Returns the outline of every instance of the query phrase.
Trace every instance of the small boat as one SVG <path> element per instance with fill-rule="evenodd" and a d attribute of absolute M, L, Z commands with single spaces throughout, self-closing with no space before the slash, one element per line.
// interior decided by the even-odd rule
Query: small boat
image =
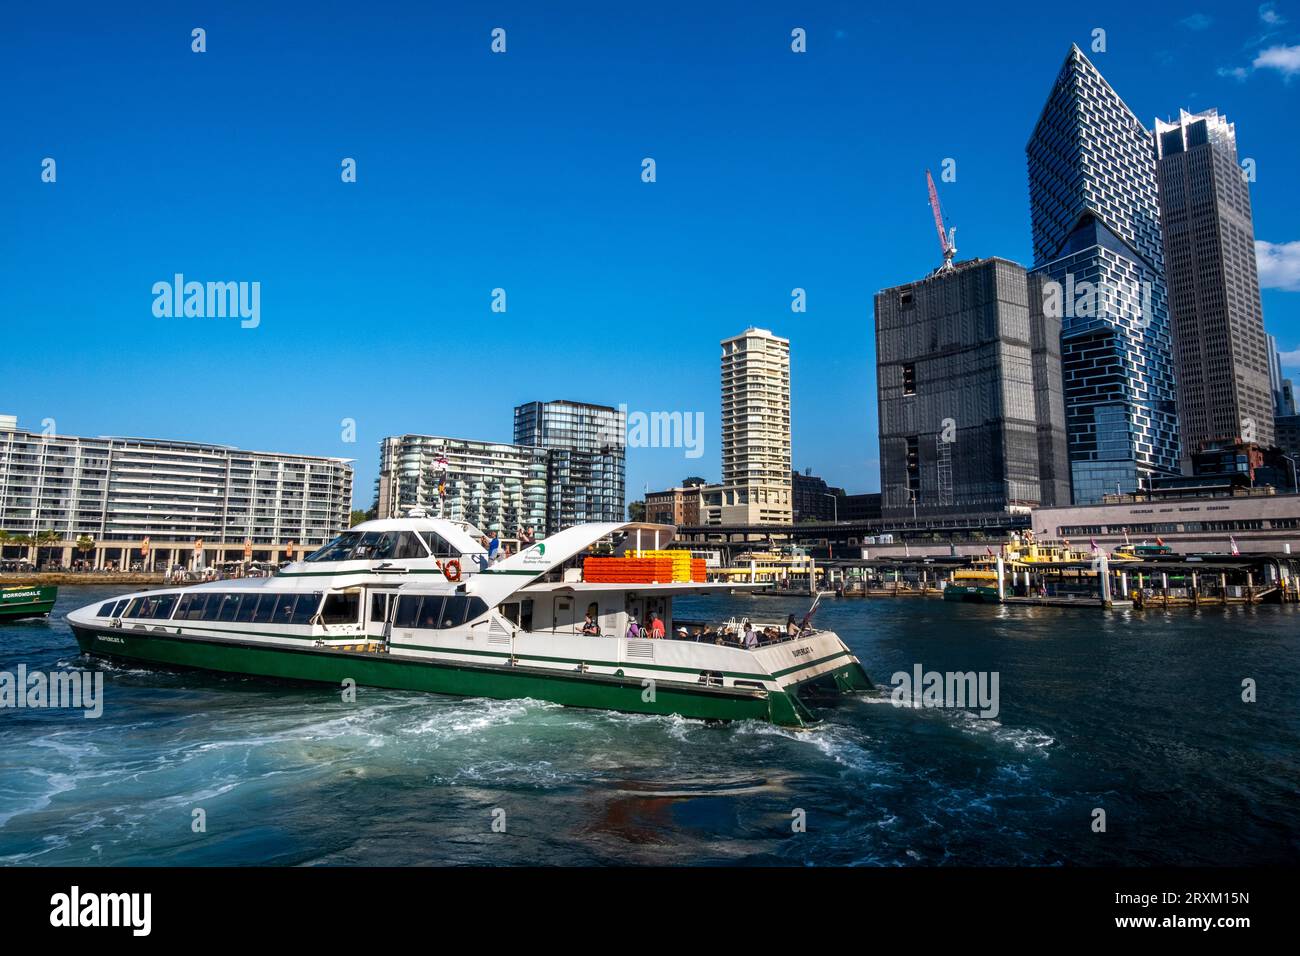
<path fill-rule="evenodd" d="M 943 594 L 944 600 L 974 602 L 990 602 L 995 603 L 999 602 L 996 571 L 979 568 L 958 569 L 953 573 L 951 582 L 944 588 Z"/>
<path fill-rule="evenodd" d="M 48 617 L 54 606 L 57 596 L 57 586 L 23 585 L 0 587 L 0 622 L 39 617 Z"/>
<path fill-rule="evenodd" d="M 1109 559 L 1114 563 L 1123 562 L 1137 562 L 1149 558 L 1168 557 L 1173 555 L 1173 549 L 1169 546 L 1162 544 L 1149 544 L 1145 542 L 1135 545 L 1126 543 L 1115 548 Z"/>
<path fill-rule="evenodd" d="M 846 695 L 872 686 L 858 659 L 835 633 L 805 624 L 791 637 L 782 622 L 729 621 L 684 637 L 686 621 L 674 620 L 674 597 L 754 588 L 758 586 L 703 582 L 703 567 L 640 556 L 642 531 L 654 527 L 657 538 L 672 528 L 630 524 L 583 524 L 562 531 L 509 556 L 488 555 L 479 530 L 460 522 L 416 515 L 361 523 L 300 561 L 264 578 L 245 578 L 126 594 L 73 611 L 67 619 L 84 654 L 158 665 L 333 684 L 339 683 L 497 699 L 533 698 L 572 706 L 713 720 L 757 719 L 797 728 L 817 720 L 799 694 L 819 690 Z M 631 626 L 654 618 L 656 639 Z M 592 549 L 606 539 L 613 543 L 602 551 L 619 557 L 599 558 Z"/>

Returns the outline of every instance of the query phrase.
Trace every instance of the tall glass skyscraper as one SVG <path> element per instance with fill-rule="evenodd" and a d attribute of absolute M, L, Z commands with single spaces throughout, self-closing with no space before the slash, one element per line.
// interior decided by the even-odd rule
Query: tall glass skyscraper
<path fill-rule="evenodd" d="M 1165 281 L 1156 167 L 1150 134 L 1078 47 L 1071 47 L 1027 146 L 1035 275 L 1041 278 L 1049 308 L 1059 308 L 1062 321 L 1062 372 L 1074 502 L 1098 502 L 1104 494 L 1134 490 L 1146 478 L 1180 471 L 1175 377 Z"/>
<path fill-rule="evenodd" d="M 592 522 L 620 522 L 625 520 L 626 412 L 619 408 L 571 401 L 529 402 L 514 409 L 514 440 L 516 444 L 540 447 L 548 451 L 548 499 L 546 533 L 552 534 L 576 524 Z"/>

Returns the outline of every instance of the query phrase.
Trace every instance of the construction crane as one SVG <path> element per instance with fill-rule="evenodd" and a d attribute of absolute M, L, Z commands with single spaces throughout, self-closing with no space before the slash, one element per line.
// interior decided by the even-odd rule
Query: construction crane
<path fill-rule="evenodd" d="M 936 228 L 943 256 L 943 264 L 941 268 L 945 270 L 953 269 L 953 260 L 956 252 L 955 239 L 955 227 L 945 232 L 944 222 L 935 184 L 931 172 L 927 168 L 926 173 L 930 205 L 933 213 Z"/>

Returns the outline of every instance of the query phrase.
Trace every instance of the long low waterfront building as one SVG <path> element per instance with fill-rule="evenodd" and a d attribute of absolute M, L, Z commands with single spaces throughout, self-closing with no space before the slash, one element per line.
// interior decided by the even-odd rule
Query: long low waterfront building
<path fill-rule="evenodd" d="M 1165 497 L 1147 494 L 1112 496 L 1097 504 L 1035 509 L 1032 514 L 1032 529 L 1038 534 L 1086 545 L 1093 540 L 1108 550 L 1128 539 L 1131 543 L 1154 542 L 1158 538 L 1177 553 L 1231 553 L 1234 543 L 1240 552 L 1300 552 L 1300 494 L 1273 494 L 1270 489 L 1256 489 L 1255 493 L 1208 497 Z"/>
<path fill-rule="evenodd" d="M 244 559 L 272 561 L 317 548 L 349 526 L 353 483 L 352 459 L 242 450 L 222 445 L 183 441 L 117 437 L 88 438 L 20 431 L 13 416 L 0 416 L 0 530 L 15 538 L 54 532 L 49 541 L 41 543 L 42 562 L 68 567 L 80 562 L 95 568 L 129 568 L 133 563 L 164 567 Z M 24 556 L 31 546 L 12 545 L 2 550 L 6 557 Z"/>

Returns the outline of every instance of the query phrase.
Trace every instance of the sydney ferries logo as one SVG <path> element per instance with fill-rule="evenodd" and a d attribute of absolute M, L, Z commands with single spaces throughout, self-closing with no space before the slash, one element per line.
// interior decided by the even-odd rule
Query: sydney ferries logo
<path fill-rule="evenodd" d="M 521 554 L 522 563 L 526 566 L 544 566 L 548 563 L 545 558 L 546 547 L 545 543 L 539 542 Z"/>

